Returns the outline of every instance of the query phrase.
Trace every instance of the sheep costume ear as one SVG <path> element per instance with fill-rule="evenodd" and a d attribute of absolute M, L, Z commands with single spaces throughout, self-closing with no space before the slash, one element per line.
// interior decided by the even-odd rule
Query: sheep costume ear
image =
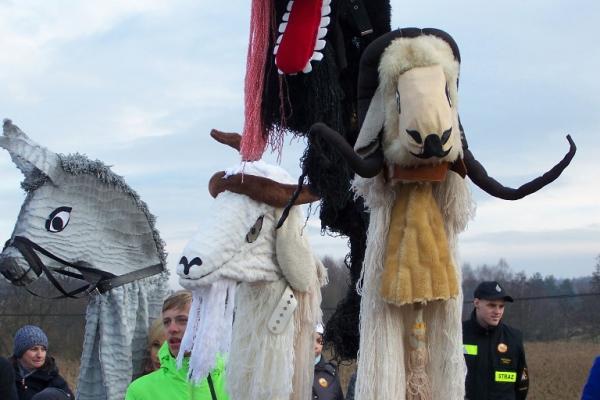
<path fill-rule="evenodd" d="M 276 258 L 286 280 L 293 289 L 302 292 L 306 292 L 315 280 L 318 268 L 306 235 L 303 231 L 304 226 L 302 213 L 298 206 L 294 206 L 290 211 L 289 215 L 282 227 L 276 231 Z M 278 209 L 276 213 L 276 220 L 281 216 L 282 209 Z"/>

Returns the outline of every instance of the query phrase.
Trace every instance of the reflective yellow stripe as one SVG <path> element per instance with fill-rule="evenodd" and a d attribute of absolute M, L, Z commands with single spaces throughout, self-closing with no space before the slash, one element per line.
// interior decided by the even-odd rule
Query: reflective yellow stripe
<path fill-rule="evenodd" d="M 463 354 L 464 352 L 464 354 L 476 356 L 478 353 L 478 347 L 479 346 L 475 345 L 464 344 L 463 346 L 464 348 Z"/>
<path fill-rule="evenodd" d="M 498 382 L 507 382 L 512 383 L 516 382 L 517 375 L 516 372 L 499 371 L 495 371 L 495 381 Z"/>

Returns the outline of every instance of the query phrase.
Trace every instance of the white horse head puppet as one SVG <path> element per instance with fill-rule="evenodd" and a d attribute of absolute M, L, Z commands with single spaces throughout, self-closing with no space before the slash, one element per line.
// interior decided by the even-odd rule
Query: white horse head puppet
<path fill-rule="evenodd" d="M 276 231 L 275 226 L 289 198 L 296 188 L 290 176 L 281 168 L 259 161 L 243 163 L 229 170 L 216 173 L 210 180 L 209 191 L 215 199 L 210 219 L 186 246 L 177 269 L 181 285 L 191 290 L 194 295 L 187 329 L 182 341 L 180 355 L 191 350 L 190 373 L 194 379 L 205 377 L 210 371 L 218 354 L 225 354 L 229 349 L 228 364 L 228 387 L 231 398 L 271 400 L 308 399 L 311 395 L 314 353 L 312 342 L 315 324 L 320 321 L 320 288 L 326 277 L 321 263 L 314 258 L 303 230 L 303 219 L 300 207 L 292 206 L 286 224 Z M 217 140 L 239 150 L 239 135 L 222 133 L 214 131 L 210 134 Z M 296 198 L 295 204 L 307 203 L 318 199 L 306 190 Z"/>
<path fill-rule="evenodd" d="M 80 154 L 68 155 L 56 154 L 34 142 L 9 120 L 4 120 L 4 135 L 0 137 L 0 146 L 7 150 L 15 163 L 25 176 L 22 187 L 28 192 L 12 234 L 0 255 L 0 272 L 15 285 L 26 285 L 44 274 L 62 293 L 62 297 L 90 296 L 86 317 L 86 326 L 77 395 L 78 400 L 122 399 L 133 376 L 141 372 L 148 327 L 152 319 L 158 316 L 166 290 L 165 254 L 163 244 L 154 225 L 154 218 L 139 197 L 122 179 L 99 161 L 92 161 Z M 54 277 L 55 273 L 77 278 L 87 282 L 77 289 L 68 291 Z"/>

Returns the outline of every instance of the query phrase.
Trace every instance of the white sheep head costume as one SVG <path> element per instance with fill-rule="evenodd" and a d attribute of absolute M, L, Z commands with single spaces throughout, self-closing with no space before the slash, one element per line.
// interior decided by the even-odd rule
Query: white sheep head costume
<path fill-rule="evenodd" d="M 362 295 L 360 314 L 360 343 L 355 399 L 360 400 L 396 399 L 445 400 L 463 400 L 466 371 L 462 352 L 460 271 L 456 254 L 457 234 L 464 230 L 475 209 L 464 176 L 468 177 L 483 190 L 496 197 L 515 200 L 537 191 L 557 178 L 568 165 L 575 153 L 575 145 L 569 136 L 570 150 L 560 162 L 544 175 L 515 189 L 505 187 L 490 177 L 468 148 L 458 113 L 458 88 L 460 57 L 458 46 L 447 33 L 434 29 L 407 28 L 387 33 L 371 43 L 362 55 L 359 76 L 358 111 L 361 129 L 353 150 L 338 133 L 321 123 L 314 124 L 310 133 L 321 135 L 341 152 L 357 175 L 352 186 L 358 196 L 363 197 L 370 212 L 366 254 L 358 289 Z M 400 265 L 409 258 L 412 269 L 398 267 L 396 275 L 389 275 L 390 259 Z M 426 268 L 429 260 L 437 257 L 445 263 L 443 269 Z M 423 288 L 433 292 L 432 296 L 421 296 L 416 292 Z M 417 214 L 413 211 L 423 212 L 422 220 L 410 223 Z M 428 191 L 426 196 L 418 197 L 414 194 L 423 192 Z M 403 242 L 397 246 L 395 242 L 399 236 Z M 423 245 L 424 238 L 435 238 Z M 425 353 L 423 360 L 414 356 Z M 396 279 L 390 286 L 390 276 Z"/>
<path fill-rule="evenodd" d="M 285 400 L 310 398 L 314 355 L 312 343 L 314 327 L 321 320 L 320 303 L 320 288 L 326 277 L 322 264 L 314 257 L 303 230 L 304 220 L 300 207 L 293 206 L 286 222 L 280 230 L 275 228 L 287 201 L 296 188 L 290 176 L 281 168 L 259 161 L 243 163 L 227 171 L 216 173 L 210 181 L 209 191 L 215 198 L 210 218 L 186 245 L 177 270 L 181 285 L 193 292 L 193 301 L 187 329 L 182 341 L 180 355 L 191 350 L 190 371 L 192 379 L 203 378 L 213 368 L 217 353 L 227 357 L 227 385 L 231 398 Z M 214 131 L 210 134 L 217 140 L 239 150 L 239 135 Z M 301 204 L 316 200 L 306 189 L 294 204 Z"/>

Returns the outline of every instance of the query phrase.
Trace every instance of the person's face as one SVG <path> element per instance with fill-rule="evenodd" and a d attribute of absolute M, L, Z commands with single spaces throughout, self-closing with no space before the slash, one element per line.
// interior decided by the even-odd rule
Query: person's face
<path fill-rule="evenodd" d="M 323 347 L 323 337 L 321 334 L 317 333 L 315 333 L 314 336 L 314 349 L 315 357 L 317 357 L 321 354 Z"/>
<path fill-rule="evenodd" d="M 503 315 L 505 307 L 505 302 L 503 299 L 495 300 L 475 299 L 474 304 L 476 312 L 476 316 L 479 323 L 484 327 L 493 327 L 498 325 Z"/>
<path fill-rule="evenodd" d="M 164 331 L 171 355 L 175 357 L 178 355 L 181 341 L 187 325 L 190 304 L 188 304 L 183 308 L 176 308 L 165 310 L 162 314 Z"/>
<path fill-rule="evenodd" d="M 44 365 L 47 351 L 45 347 L 40 345 L 37 345 L 27 349 L 19 360 L 24 367 L 29 370 L 41 368 Z"/>
<path fill-rule="evenodd" d="M 157 339 L 154 339 L 151 344 L 150 347 L 150 359 L 153 371 L 154 370 L 156 370 L 160 368 L 160 362 L 158 356 L 158 352 L 162 344 L 161 340 Z M 164 337 L 162 339 L 164 342 Z"/>

